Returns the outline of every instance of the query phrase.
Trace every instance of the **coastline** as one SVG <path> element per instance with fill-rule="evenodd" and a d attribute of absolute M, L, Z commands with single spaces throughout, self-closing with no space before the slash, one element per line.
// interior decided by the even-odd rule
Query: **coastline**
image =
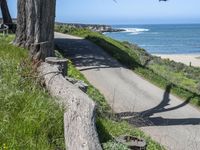
<path fill-rule="evenodd" d="M 198 67 L 200 67 L 200 55 L 199 53 L 197 54 L 152 54 L 153 56 L 157 56 L 162 58 L 165 59 L 174 60 L 172 61 L 183 63 L 189 66 L 190 66 L 191 63 L 191 66 Z"/>
<path fill-rule="evenodd" d="M 112 27 L 126 29 L 126 32 L 123 32 L 119 34 L 107 34 L 106 36 L 122 41 L 127 41 L 134 44 L 134 43 L 145 50 L 152 55 L 159 56 L 164 59 L 169 59 L 174 61 L 183 63 L 189 66 L 200 67 L 200 57 L 199 44 L 200 40 L 198 34 L 200 30 L 199 29 L 199 24 L 190 24 L 192 25 L 185 24 L 169 25 L 171 24 L 155 25 L 151 25 L 145 24 L 147 25 L 122 25 L 114 26 Z M 184 33 L 183 31 L 182 29 L 184 29 Z M 150 52 L 155 52 L 153 53 Z"/>
<path fill-rule="evenodd" d="M 120 32 L 125 31 L 124 29 L 120 29 L 114 28 L 113 27 L 109 25 L 97 24 L 89 24 L 73 23 L 67 23 L 55 22 L 55 25 L 61 26 L 64 25 L 75 28 L 77 28 L 81 29 L 86 28 L 91 30 L 95 32 L 105 33 L 106 32 Z"/>

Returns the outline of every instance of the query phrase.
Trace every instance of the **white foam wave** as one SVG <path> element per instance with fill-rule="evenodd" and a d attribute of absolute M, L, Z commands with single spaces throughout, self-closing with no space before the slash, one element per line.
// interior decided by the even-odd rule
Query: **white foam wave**
<path fill-rule="evenodd" d="M 136 35 L 141 33 L 151 31 L 149 29 L 141 28 L 120 28 L 126 31 L 123 32 L 126 32 Z"/>

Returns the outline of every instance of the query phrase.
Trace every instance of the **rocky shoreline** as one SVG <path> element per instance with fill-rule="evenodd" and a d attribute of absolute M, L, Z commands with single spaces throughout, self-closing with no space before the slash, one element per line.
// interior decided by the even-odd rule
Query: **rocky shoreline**
<path fill-rule="evenodd" d="M 76 23 L 78 24 L 74 23 L 62 23 L 56 22 L 56 25 L 66 25 L 77 28 L 87 28 L 93 31 L 98 32 L 102 32 L 100 33 L 107 32 L 121 32 L 126 30 L 123 29 L 117 29 L 113 28 L 109 25 L 92 24 L 80 24 Z"/>

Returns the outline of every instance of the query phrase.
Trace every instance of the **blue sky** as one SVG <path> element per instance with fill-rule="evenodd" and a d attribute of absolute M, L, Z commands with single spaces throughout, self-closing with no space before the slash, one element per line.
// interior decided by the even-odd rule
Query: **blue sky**
<path fill-rule="evenodd" d="M 112 0 L 57 0 L 57 7 L 56 20 L 61 22 L 82 23 L 91 23 L 114 24 L 136 24 L 171 23 L 200 23 L 200 0 L 170 0 L 167 2 L 158 2 L 158 0 L 117 0 L 117 4 Z M 12 15 L 12 16 L 16 17 L 16 0 L 8 0 L 9 5 Z"/>

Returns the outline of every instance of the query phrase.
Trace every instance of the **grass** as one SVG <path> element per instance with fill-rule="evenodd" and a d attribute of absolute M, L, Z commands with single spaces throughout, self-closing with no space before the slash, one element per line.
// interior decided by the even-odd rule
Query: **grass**
<path fill-rule="evenodd" d="M 185 100 L 187 100 L 191 103 L 197 106 L 200 106 L 200 92 L 199 88 L 200 84 L 200 69 L 192 67 L 188 67 L 182 64 L 174 62 L 167 60 L 163 60 L 159 58 L 150 56 L 145 50 L 127 42 L 122 42 L 112 39 L 101 34 L 96 32 L 93 32 L 88 29 L 79 29 L 71 27 L 63 26 L 56 26 L 55 30 L 61 32 L 83 37 L 91 41 L 105 50 L 109 54 L 120 62 L 124 65 L 133 70 L 133 71 L 154 84 L 164 89 L 169 85 L 172 85 L 171 91 L 173 94 L 178 96 Z M 151 62 L 146 64 L 149 60 Z"/>
<path fill-rule="evenodd" d="M 155 72 L 160 74 L 165 78 L 168 80 L 170 80 L 177 85 L 178 84 L 179 84 L 183 87 L 188 87 L 188 89 L 191 89 L 195 87 L 196 90 L 196 84 L 197 84 L 196 80 L 192 79 L 189 78 L 183 75 L 183 73 L 179 72 L 172 71 L 171 72 L 169 68 L 164 66 L 165 65 L 154 64 L 152 65 L 151 66 L 151 67 L 154 71 L 155 69 Z"/>
<path fill-rule="evenodd" d="M 0 37 L 0 107 L 1 105 L 0 114 L 0 149 L 10 150 L 12 149 L 19 150 L 26 149 L 33 150 L 37 149 L 46 150 L 64 149 L 63 117 L 63 111 L 46 92 L 36 81 L 37 80 L 34 76 L 36 75 L 33 70 L 31 62 L 28 58 L 27 50 L 21 48 L 17 48 L 8 43 L 13 39 L 13 36 L 5 37 Z"/>
<path fill-rule="evenodd" d="M 97 118 L 96 122 L 97 130 L 99 137 L 101 143 L 104 150 L 127 150 L 127 147 L 115 141 L 114 138 L 121 135 L 130 135 L 140 137 L 142 137 L 146 139 L 148 144 L 147 149 L 148 150 L 160 150 L 164 149 L 160 144 L 154 141 L 149 137 L 145 135 L 142 131 L 135 127 L 128 124 L 127 122 L 123 121 L 116 121 L 116 120 L 112 114 L 111 109 L 106 101 L 104 97 L 96 88 L 92 86 L 89 82 L 79 70 L 78 71 L 69 59 L 68 64 L 68 76 L 83 81 L 89 85 L 87 92 L 88 95 L 96 102 L 98 106 L 97 111 Z M 56 52 L 57 57 L 63 57 L 62 54 L 57 51 Z"/>
<path fill-rule="evenodd" d="M 37 82 L 36 74 L 33 70 L 32 62 L 28 58 L 27 50 L 21 48 L 17 48 L 9 44 L 8 43 L 13 39 L 13 35 L 8 37 L 0 39 L 0 107 L 1 105 L 0 114 L 0 149 L 8 150 L 13 149 L 19 150 L 24 149 L 40 149 L 44 150 L 65 149 L 63 127 L 63 111 Z M 117 122 L 109 118 L 110 108 L 104 98 L 98 90 L 94 88 L 76 68 L 69 62 L 68 74 L 72 77 L 83 80 L 89 84 L 88 95 L 98 103 L 98 112 L 96 124 L 102 145 L 104 150 L 109 150 L 113 149 L 118 150 L 123 150 L 128 149 L 123 145 L 118 143 L 112 138 L 124 134 L 133 135 L 146 138 L 148 145 L 147 150 L 158 150 L 163 149 L 160 145 L 148 137 L 144 135 L 144 133 L 125 122 Z"/>

